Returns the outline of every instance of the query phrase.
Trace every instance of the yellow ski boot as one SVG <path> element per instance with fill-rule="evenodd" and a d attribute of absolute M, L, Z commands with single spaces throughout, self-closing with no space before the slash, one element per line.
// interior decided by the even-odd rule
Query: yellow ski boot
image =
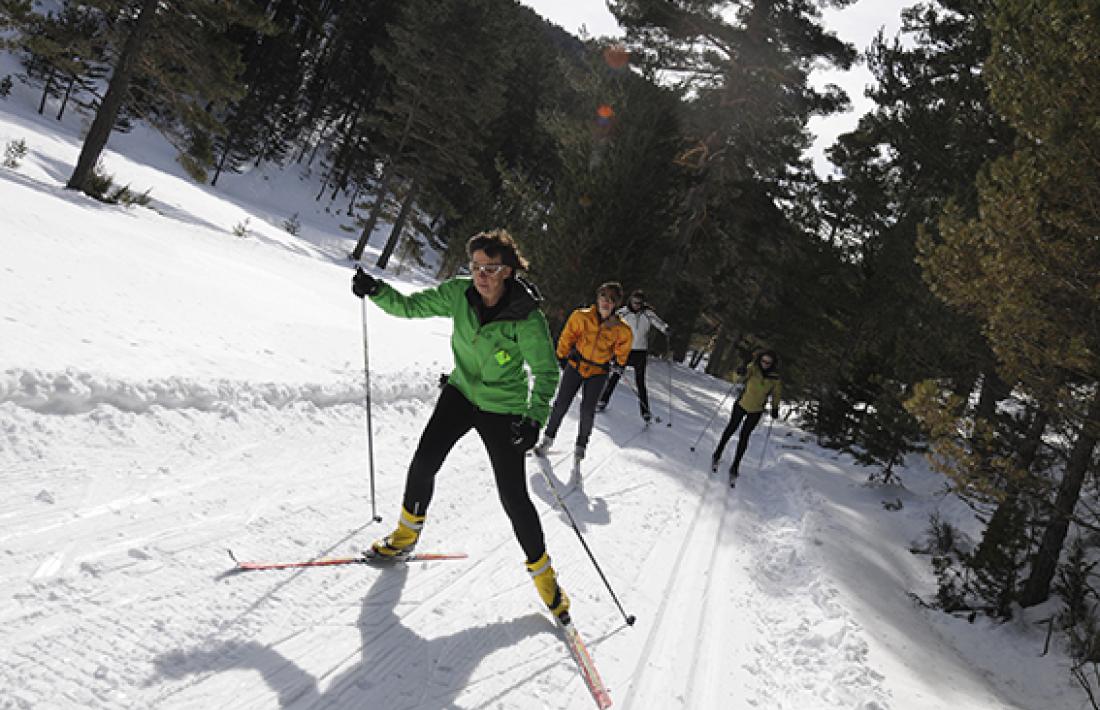
<path fill-rule="evenodd" d="M 570 603 L 567 595 L 557 583 L 556 574 L 551 564 L 548 554 L 544 553 L 537 561 L 526 565 L 541 598 L 555 617 L 563 624 L 567 624 L 571 621 L 568 612 Z"/>
<path fill-rule="evenodd" d="M 418 516 L 411 513 L 402 507 L 401 513 L 397 527 L 391 534 L 373 543 L 371 550 L 374 556 L 382 558 L 399 558 L 409 555 L 414 549 L 419 537 L 425 519 L 423 515 Z"/>

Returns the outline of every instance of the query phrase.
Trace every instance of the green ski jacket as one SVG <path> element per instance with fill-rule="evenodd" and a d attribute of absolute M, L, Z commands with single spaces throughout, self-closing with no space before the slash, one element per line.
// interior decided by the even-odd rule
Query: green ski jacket
<path fill-rule="evenodd" d="M 444 282 L 434 287 L 405 296 L 383 282 L 380 291 L 370 299 L 388 314 L 406 318 L 449 317 L 453 322 L 451 344 L 456 367 L 447 380 L 478 408 L 488 412 L 526 416 L 542 425 L 546 423 L 560 374 L 547 322 L 538 305 L 541 297 L 534 285 L 518 278 L 510 278 L 500 303 L 492 309 L 485 309 L 470 277 L 459 277 Z M 482 313 L 487 311 L 489 320 L 482 324 Z M 535 383 L 530 385 L 525 363 Z"/>

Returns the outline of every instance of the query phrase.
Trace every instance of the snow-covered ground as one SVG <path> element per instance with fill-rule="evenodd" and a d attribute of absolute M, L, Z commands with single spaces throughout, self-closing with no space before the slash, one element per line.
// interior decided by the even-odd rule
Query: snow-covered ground
<path fill-rule="evenodd" d="M 19 87 L 0 107 L 0 145 L 23 138 L 31 152 L 17 169 L 0 173 L 0 708 L 586 708 L 594 706 L 561 639 L 538 599 L 495 493 L 487 458 L 474 435 L 459 444 L 441 471 L 421 550 L 469 552 L 469 560 L 412 564 L 385 569 L 358 566 L 234 574 L 227 547 L 242 558 L 277 561 L 354 554 L 393 526 L 409 457 L 437 396 L 436 379 L 450 367 L 447 320 L 400 321 L 367 306 L 377 490 L 372 502 L 365 442 L 362 304 L 349 293 L 348 236 L 295 170 L 225 177 L 217 190 L 187 181 L 160 140 L 141 131 L 114 139 L 105 164 L 120 183 L 152 189 L 155 209 L 106 207 L 62 188 L 79 149 L 78 120 L 61 125 L 32 113 L 33 97 Z M 789 422 L 757 430 L 735 491 L 706 467 L 718 421 L 691 452 L 728 384 L 678 366 L 653 363 L 650 388 L 663 422 L 644 430 L 629 388 L 622 386 L 593 434 L 581 487 L 562 495 L 633 625 L 628 627 L 543 477 L 565 485 L 576 421 L 571 414 L 548 461 L 529 458 L 528 481 L 576 621 L 618 708 L 892 709 L 1087 708 L 1058 649 L 1042 657 L 1044 631 L 1034 624 L 973 624 L 922 608 L 908 594 L 930 597 L 935 588 L 927 560 L 906 551 L 921 540 L 931 511 L 968 526 L 966 508 L 937 494 L 943 483 L 916 458 L 902 473 L 907 487 L 872 487 L 851 459 L 820 447 Z M 389 280 L 406 291 L 432 282 L 429 273 Z M 298 238 L 278 226 L 295 211 L 304 225 Z M 235 237 L 231 228 L 248 217 L 250 235 Z M 383 523 L 370 522 L 375 501 Z"/>

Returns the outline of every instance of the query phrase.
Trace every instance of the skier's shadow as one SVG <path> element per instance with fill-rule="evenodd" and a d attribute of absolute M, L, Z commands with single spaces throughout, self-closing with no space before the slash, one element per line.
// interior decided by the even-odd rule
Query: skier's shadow
<path fill-rule="evenodd" d="M 346 656 L 344 663 L 358 653 L 359 660 L 336 674 L 323 692 L 319 689 L 328 673 L 315 678 L 278 650 L 277 645 L 266 645 L 252 641 L 241 643 L 229 641 L 214 647 L 206 646 L 189 651 L 173 651 L 153 659 L 160 679 L 180 679 L 190 675 L 207 676 L 233 670 L 256 670 L 277 696 L 280 708 L 346 707 L 431 709 L 456 708 L 456 699 L 481 661 L 497 650 L 514 646 L 519 639 L 553 632 L 552 624 L 537 612 L 509 621 L 500 621 L 459 631 L 449 636 L 425 639 L 403 624 L 396 610 L 408 576 L 408 564 L 398 564 L 381 572 L 364 599 L 358 621 L 361 647 Z M 333 660 L 335 672 L 343 663 L 323 641 L 317 642 Z"/>
<path fill-rule="evenodd" d="M 570 488 L 568 471 L 563 481 L 554 474 L 554 465 L 547 457 L 533 456 L 534 462 L 542 470 L 541 474 L 533 476 L 530 485 L 532 492 L 558 514 L 567 525 L 570 519 L 561 509 L 557 498 L 546 483 L 548 478 L 553 484 L 554 488 L 567 506 L 578 528 L 583 531 L 589 525 L 606 525 L 611 521 L 606 500 L 600 497 L 591 498 L 584 489 L 583 478 L 583 462 L 581 476 L 576 486 Z M 571 453 L 566 462 L 571 462 Z"/>

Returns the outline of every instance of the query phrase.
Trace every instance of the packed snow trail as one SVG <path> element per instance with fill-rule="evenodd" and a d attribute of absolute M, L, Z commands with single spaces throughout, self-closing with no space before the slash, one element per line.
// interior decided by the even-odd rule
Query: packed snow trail
<path fill-rule="evenodd" d="M 534 589 L 498 498 L 483 448 L 473 435 L 458 444 L 440 473 L 422 546 L 470 553 L 469 561 L 432 562 L 383 570 L 354 566 L 233 575 L 226 547 L 249 559 L 354 555 L 393 526 L 410 457 L 438 394 L 437 377 L 450 369 L 449 322 L 400 321 L 368 308 L 379 524 L 372 524 L 364 428 L 361 304 L 349 295 L 348 239 L 292 172 L 226 176 L 217 190 L 188 182 L 167 146 L 140 127 L 113 140 L 103 159 L 120 184 L 154 187 L 155 209 L 108 207 L 63 188 L 64 170 L 80 151 L 75 123 L 59 133 L 30 110 L 14 118 L 11 99 L 0 113 L 0 142 L 25 137 L 30 152 L 17 171 L 0 170 L 0 448 L 0 625 L 0 708 L 461 708 L 591 710 L 592 698 Z M 817 447 L 793 427 L 777 424 L 759 470 L 762 432 L 755 434 L 736 490 L 705 472 L 708 449 L 728 413 L 728 402 L 693 456 L 690 448 L 729 385 L 675 365 L 674 425 L 642 428 L 630 391 L 621 389 L 597 422 L 579 484 L 564 500 L 625 609 L 638 620 L 628 627 L 533 463 L 527 475 L 575 619 L 617 707 L 947 710 L 1029 709 L 1076 710 L 1086 702 L 1067 677 L 1060 649 L 1040 658 L 1042 633 L 1029 624 L 972 624 L 914 606 L 907 594 L 934 592 L 928 561 L 905 551 L 922 534 L 933 511 L 966 528 L 971 511 L 935 494 L 943 482 L 914 456 L 903 471 L 907 489 L 865 487 L 866 472 L 846 457 Z M 404 292 L 435 283 L 429 272 L 386 276 Z M 665 377 L 653 377 L 651 399 L 664 416 Z M 262 196 L 269 212 L 226 197 L 238 185 L 240 195 Z M 293 210 L 303 215 L 300 237 L 277 226 Z M 570 414 L 558 436 L 567 453 L 578 422 Z M 250 217 L 250 237 L 234 237 L 231 226 Z M 561 486 L 569 476 L 551 457 L 551 473 Z M 904 500 L 904 510 L 886 511 L 882 498 Z"/>
<path fill-rule="evenodd" d="M 1 404 L 9 435 L 3 454 L 14 466 L 17 494 L 4 510 L 5 581 L 20 588 L 2 610 L 7 634 L 1 683 L 13 690 L 13 707 L 38 705 L 49 689 L 66 705 L 184 707 L 215 701 L 224 707 L 353 707 L 528 707 L 532 697 L 552 708 L 586 708 L 592 702 L 550 621 L 541 609 L 493 490 L 491 474 L 475 436 L 462 441 L 441 473 L 423 545 L 462 544 L 472 559 L 383 569 L 301 570 L 234 576 L 225 547 L 254 558 L 354 554 L 389 527 L 369 525 L 362 446 L 362 405 L 317 404 L 308 386 L 272 405 L 267 397 L 239 396 L 256 386 L 222 384 L 218 407 L 185 397 L 130 413 L 101 401 L 85 406 L 71 397 L 61 415 L 9 387 Z M 761 471 L 748 466 L 736 490 L 686 452 L 688 432 L 645 428 L 611 414 L 600 417 L 580 486 L 562 495 L 624 604 L 640 621 L 628 629 L 533 465 L 527 471 L 553 553 L 596 662 L 619 707 L 823 707 L 877 709 L 901 707 L 874 666 L 865 636 L 812 552 L 821 502 L 805 486 L 805 472 L 777 464 L 776 447 Z M 431 406 L 433 371 L 413 375 L 376 402 L 383 445 L 378 457 L 380 509 L 388 520 L 400 493 L 408 453 Z M 545 462 L 561 485 L 571 456 Z M 29 374 L 8 373 L 26 386 Z M 38 372 L 39 383 L 58 380 Z M 100 397 L 90 386 L 81 396 Z"/>

